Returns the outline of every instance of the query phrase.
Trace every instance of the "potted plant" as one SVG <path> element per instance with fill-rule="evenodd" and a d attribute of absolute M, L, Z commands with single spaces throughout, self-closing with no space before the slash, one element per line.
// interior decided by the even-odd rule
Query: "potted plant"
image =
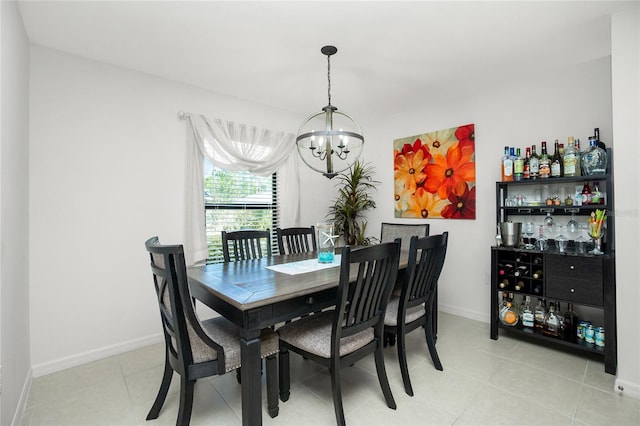
<path fill-rule="evenodd" d="M 376 185 L 381 182 L 373 180 L 373 167 L 368 164 L 364 164 L 357 160 L 349 170 L 337 175 L 339 192 L 327 216 L 333 219 L 336 231 L 344 238 L 345 245 L 368 245 L 372 243 L 372 237 L 365 237 L 366 221 L 364 215 L 366 211 L 376 207 L 376 203 L 370 195 L 371 190 L 376 190 Z"/>

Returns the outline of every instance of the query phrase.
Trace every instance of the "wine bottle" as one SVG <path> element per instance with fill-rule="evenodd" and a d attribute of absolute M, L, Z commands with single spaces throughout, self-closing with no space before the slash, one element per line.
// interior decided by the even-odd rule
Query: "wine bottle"
<path fill-rule="evenodd" d="M 535 144 L 531 146 L 531 155 L 529 159 L 529 170 L 530 178 L 534 180 L 538 178 L 539 176 L 539 157 L 536 152 L 536 146 Z"/>
<path fill-rule="evenodd" d="M 541 141 L 541 153 L 539 161 L 539 167 L 538 174 L 540 179 L 545 179 L 550 177 L 551 170 L 550 165 L 551 167 L 551 160 L 548 155 L 547 150 L 546 141 Z"/>
<path fill-rule="evenodd" d="M 509 287 L 510 283 L 508 279 L 504 279 L 500 281 L 498 285 L 500 287 L 498 288 L 504 289 Z"/>
<path fill-rule="evenodd" d="M 523 178 L 524 180 L 528 180 L 531 178 L 530 173 L 530 162 L 531 152 L 529 147 L 526 147 L 524 162 L 523 167 Z"/>
<path fill-rule="evenodd" d="M 604 150 L 606 150 L 606 146 L 604 142 L 601 141 L 600 137 L 600 133 L 599 128 L 594 128 L 594 138 L 596 141 L 596 145 L 600 148 Z"/>
<path fill-rule="evenodd" d="M 527 275 L 529 271 L 528 272 L 528 267 L 524 265 L 521 265 L 517 267 L 513 274 L 514 276 L 519 277 L 523 277 Z"/>
<path fill-rule="evenodd" d="M 512 274 L 514 266 L 511 264 L 499 264 L 499 269 L 498 271 L 499 275 L 508 275 Z"/>
<path fill-rule="evenodd" d="M 504 155 L 502 159 L 502 181 L 504 182 L 513 181 L 513 161 L 511 157 L 509 147 L 505 145 L 504 151 Z"/>
<path fill-rule="evenodd" d="M 551 160 L 550 171 L 550 177 L 563 177 L 563 171 L 564 165 L 561 156 L 559 144 L 557 138 L 554 143 L 554 154 Z"/>
<path fill-rule="evenodd" d="M 541 270 L 537 270 L 533 273 L 532 277 L 535 279 L 542 279 L 543 273 L 543 271 Z"/>
<path fill-rule="evenodd" d="M 525 285 L 525 283 L 521 280 L 519 280 L 515 283 L 514 288 L 517 291 L 521 291 L 524 289 Z"/>
<path fill-rule="evenodd" d="M 582 191 L 582 205 L 584 205 L 591 204 L 592 198 L 592 194 L 590 186 L 588 181 L 585 181 L 584 184 Z"/>

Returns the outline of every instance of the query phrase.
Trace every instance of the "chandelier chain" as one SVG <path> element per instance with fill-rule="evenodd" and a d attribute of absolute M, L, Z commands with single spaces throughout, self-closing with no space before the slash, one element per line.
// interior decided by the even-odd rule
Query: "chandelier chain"
<path fill-rule="evenodd" d="M 328 80 L 328 105 L 331 106 L 331 89 L 330 70 L 330 55 L 327 56 L 328 66 L 327 76 Z"/>

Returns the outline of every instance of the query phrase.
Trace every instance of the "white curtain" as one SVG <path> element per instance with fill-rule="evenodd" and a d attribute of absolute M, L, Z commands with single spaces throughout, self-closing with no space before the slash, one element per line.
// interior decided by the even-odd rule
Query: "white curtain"
<path fill-rule="evenodd" d="M 279 171 L 279 198 L 282 202 L 280 210 L 286 217 L 282 219 L 297 226 L 299 219 L 299 191 L 298 156 L 295 152 L 295 135 L 219 119 L 210 119 L 201 115 L 185 114 L 188 124 L 188 134 L 186 160 L 185 217 L 185 239 L 184 243 L 186 262 L 190 265 L 203 262 L 208 256 L 204 215 L 204 178 L 203 164 L 205 156 L 217 167 L 233 171 L 248 171 L 257 175 L 268 176 Z M 284 196 L 284 184 L 286 184 L 288 196 Z"/>

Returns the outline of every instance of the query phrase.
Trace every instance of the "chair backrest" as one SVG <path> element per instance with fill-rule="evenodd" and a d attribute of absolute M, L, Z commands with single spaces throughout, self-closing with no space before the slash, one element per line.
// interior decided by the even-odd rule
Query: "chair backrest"
<path fill-rule="evenodd" d="M 381 242 L 389 242 L 393 241 L 397 238 L 401 238 L 402 242 L 401 249 L 405 251 L 409 249 L 410 240 L 412 236 L 424 237 L 429 235 L 430 224 L 414 224 L 392 223 L 385 223 L 384 221 L 381 225 Z"/>
<path fill-rule="evenodd" d="M 184 254 L 183 245 L 161 245 L 157 237 L 153 237 L 145 242 L 145 246 L 150 255 L 152 273 L 157 299 L 159 305 L 167 353 L 172 367 L 182 375 L 188 375 L 190 365 L 200 362 L 211 362 L 211 367 L 217 370 L 218 374 L 223 374 L 225 365 L 224 352 L 221 346 L 212 340 L 204 331 L 201 326 L 194 309 L 193 302 L 189 289 Z"/>
<path fill-rule="evenodd" d="M 409 257 L 405 276 L 405 280 L 402 289 L 399 310 L 399 315 L 408 308 L 424 303 L 428 308 L 432 305 L 437 286 L 438 280 L 443 268 L 446 255 L 448 239 L 448 232 L 444 232 L 443 234 L 420 238 L 415 236 L 411 238 L 410 243 Z"/>
<path fill-rule="evenodd" d="M 269 229 L 264 230 L 243 230 L 230 232 L 222 231 L 222 241 L 224 261 L 226 262 L 255 259 L 265 256 L 271 256 L 271 234 Z M 266 248 L 266 254 L 263 250 L 263 243 Z"/>
<path fill-rule="evenodd" d="M 276 228 L 276 233 L 279 252 L 281 255 L 308 252 L 317 250 L 317 246 L 314 226 L 308 227 Z"/>
<path fill-rule="evenodd" d="M 400 241 L 351 249 L 348 245 L 343 248 L 341 254 L 341 267 L 336 309 L 332 330 L 332 348 L 339 348 L 339 343 L 341 338 L 357 333 L 370 327 L 374 327 L 377 338 L 381 336 L 384 324 L 384 314 L 397 276 L 400 248 Z"/>

